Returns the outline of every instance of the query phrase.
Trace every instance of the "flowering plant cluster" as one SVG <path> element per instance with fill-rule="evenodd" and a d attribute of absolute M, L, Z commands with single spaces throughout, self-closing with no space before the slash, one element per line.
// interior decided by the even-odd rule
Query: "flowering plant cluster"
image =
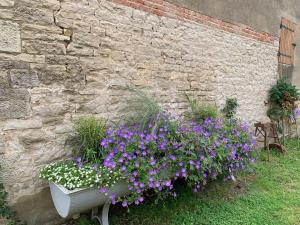
<path fill-rule="evenodd" d="M 81 188 L 96 187 L 102 193 L 107 195 L 113 186 L 122 180 L 128 183 L 129 194 L 117 198 L 113 192 L 110 196 L 113 204 L 120 201 L 125 208 L 131 204 L 141 204 L 144 200 L 146 194 L 153 193 L 160 199 L 170 196 L 177 196 L 173 186 L 177 179 L 185 180 L 196 193 L 209 181 L 222 176 L 225 180 L 234 179 L 234 173 L 245 168 L 249 163 L 254 162 L 253 153 L 255 146 L 252 136 L 246 123 L 242 123 L 237 120 L 231 120 L 223 118 L 202 118 L 196 121 L 173 119 L 161 112 L 156 112 L 147 123 L 132 123 L 126 125 L 106 127 L 101 127 L 101 137 L 98 143 L 102 154 L 86 154 L 86 151 L 79 157 L 72 161 L 59 162 L 50 164 L 41 170 L 40 177 L 47 180 L 61 185 L 70 190 Z M 95 141 L 96 135 L 90 123 L 84 123 L 83 137 L 89 137 L 90 129 L 94 135 L 91 140 Z M 89 146 L 88 153 L 93 152 Z M 88 155 L 93 157 L 84 157 Z"/>
<path fill-rule="evenodd" d="M 148 129 L 142 129 L 138 126 L 123 126 L 109 129 L 105 138 L 101 140 L 101 146 L 105 149 L 107 153 L 103 161 L 103 166 L 112 170 L 120 170 L 122 174 L 126 177 L 131 193 L 123 198 L 116 199 L 112 196 L 112 202 L 121 201 L 124 207 L 132 203 L 139 204 L 144 201 L 144 194 L 150 190 L 160 195 L 158 196 L 176 195 L 173 189 L 173 182 L 178 179 L 185 179 L 195 192 L 199 191 L 201 186 L 211 179 L 216 179 L 217 176 L 222 176 L 226 179 L 231 179 L 236 170 L 243 169 L 251 161 L 255 161 L 252 157 L 252 153 L 254 149 L 254 143 L 252 137 L 249 133 L 247 124 L 231 123 L 223 119 L 206 119 L 200 124 L 192 122 L 187 123 L 183 122 L 166 120 L 165 122 L 158 125 L 150 124 Z"/>
<path fill-rule="evenodd" d="M 108 189 L 122 179 L 120 171 L 116 170 L 112 170 L 106 167 L 88 164 L 82 165 L 81 158 L 77 158 L 76 161 L 68 161 L 58 162 L 52 163 L 44 167 L 40 172 L 40 178 L 47 180 L 54 183 L 59 184 L 66 188 L 66 189 L 71 190 L 78 188 L 101 187 L 103 190 L 104 188 Z"/>

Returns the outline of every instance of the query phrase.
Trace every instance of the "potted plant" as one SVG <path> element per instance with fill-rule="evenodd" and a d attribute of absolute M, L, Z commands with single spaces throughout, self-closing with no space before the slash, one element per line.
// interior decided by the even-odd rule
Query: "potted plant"
<path fill-rule="evenodd" d="M 108 211 L 110 203 L 114 204 L 120 202 L 124 208 L 132 204 L 141 205 L 149 194 L 153 194 L 160 200 L 170 196 L 177 196 L 173 186 L 175 180 L 182 179 L 196 192 L 204 185 L 211 180 L 221 177 L 227 180 L 232 179 L 235 171 L 245 168 L 249 162 L 254 161 L 253 152 L 255 144 L 249 131 L 247 124 L 238 122 L 231 123 L 226 119 L 218 117 L 214 118 L 202 118 L 198 121 L 194 121 L 194 117 L 183 119 L 176 119 L 163 111 L 151 100 L 150 112 L 140 110 L 135 119 L 120 125 L 103 126 L 102 124 L 95 125 L 95 120 L 81 120 L 81 126 L 76 125 L 81 145 L 78 157 L 70 161 L 56 162 L 48 165 L 41 170 L 41 177 L 49 181 L 51 192 L 56 209 L 63 218 L 94 208 L 93 213 L 97 214 L 97 207 L 104 204 L 102 218 L 96 216 L 102 224 L 108 225 Z M 86 129 L 87 132 L 78 132 Z"/>
<path fill-rule="evenodd" d="M 282 143 L 284 146 L 285 130 L 285 124 L 289 125 L 295 121 L 295 110 L 297 106 L 296 102 L 300 99 L 300 94 L 298 89 L 293 85 L 289 83 L 284 79 L 281 79 L 276 82 L 269 91 L 269 108 L 267 114 L 270 119 L 278 124 L 279 131 L 282 131 Z M 279 125 L 281 121 L 281 127 Z"/>
<path fill-rule="evenodd" d="M 64 218 L 92 209 L 94 212 L 94 216 L 104 224 L 108 224 L 108 211 L 111 197 L 122 196 L 128 192 L 128 186 L 121 175 L 121 174 L 118 170 L 113 171 L 105 167 L 101 167 L 96 165 L 82 164 L 81 158 L 77 158 L 76 162 L 72 161 L 65 161 L 52 163 L 48 165 L 41 170 L 40 177 L 49 181 L 50 189 L 54 205 L 59 215 Z M 103 212 L 101 218 L 96 214 L 98 207 L 104 205 Z"/>
<path fill-rule="evenodd" d="M 102 138 L 106 135 L 106 121 L 102 120 L 98 120 L 92 117 L 84 117 L 75 122 L 75 134 L 72 138 L 76 151 L 74 151 L 74 159 L 58 162 L 51 163 L 43 168 L 40 173 L 40 177 L 48 181 L 54 205 L 58 213 L 61 217 L 66 218 L 78 213 L 93 209 L 93 216 L 103 224 L 108 224 L 108 213 L 111 197 L 124 195 L 128 191 L 128 187 L 121 174 L 117 169 L 113 171 L 103 166 L 99 163 L 104 152 L 99 143 Z M 104 205 L 102 215 L 98 214 L 98 207 Z"/>

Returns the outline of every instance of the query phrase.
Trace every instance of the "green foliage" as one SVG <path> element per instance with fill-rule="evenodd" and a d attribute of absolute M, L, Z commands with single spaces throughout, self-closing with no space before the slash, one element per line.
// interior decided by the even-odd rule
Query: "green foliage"
<path fill-rule="evenodd" d="M 284 113 L 285 113 L 280 106 L 276 105 L 271 106 L 273 107 L 269 107 L 269 109 L 267 111 L 267 116 L 272 120 L 277 120 L 284 117 Z"/>
<path fill-rule="evenodd" d="M 80 149 L 80 154 L 81 154 L 84 161 L 95 162 L 99 159 L 99 157 L 103 154 L 102 149 L 99 143 L 100 140 L 105 137 L 106 131 L 106 121 L 102 120 L 97 120 L 96 118 L 92 117 L 83 117 L 76 121 L 75 124 L 75 130 L 78 138 L 78 142 L 76 144 Z"/>
<path fill-rule="evenodd" d="M 128 102 L 128 106 L 124 110 L 129 113 L 123 118 L 127 123 L 128 124 L 132 125 L 133 124 L 139 124 L 142 130 L 143 129 L 147 129 L 151 123 L 158 122 L 157 118 L 162 114 L 163 114 L 163 110 L 155 99 L 144 92 L 140 90 L 136 89 L 128 88 L 134 95 Z"/>
<path fill-rule="evenodd" d="M 6 218 L 10 218 L 14 217 L 14 214 L 9 207 L 7 201 L 7 193 L 4 189 L 3 184 L 0 184 L 0 217 Z"/>
<path fill-rule="evenodd" d="M 26 225 L 26 223 L 22 222 L 16 218 L 15 212 L 11 210 L 11 209 L 8 204 L 7 199 L 8 194 L 7 193 L 4 188 L 3 183 L 2 185 L 2 181 L 0 178 L 0 222 L 2 217 L 3 218 L 7 219 L 8 224 L 6 225 Z"/>
<path fill-rule="evenodd" d="M 235 98 L 227 98 L 226 101 L 224 108 L 222 110 L 223 113 L 227 119 L 234 119 L 234 118 L 236 114 L 237 107 L 239 106 L 237 102 L 237 99 Z"/>
<path fill-rule="evenodd" d="M 269 91 L 269 102 L 270 106 L 267 114 L 271 119 L 276 120 L 280 120 L 284 118 L 290 117 L 292 114 L 294 109 L 296 108 L 295 103 L 300 98 L 300 94 L 298 89 L 293 85 L 287 82 L 283 79 L 281 79 L 277 81 L 277 82 Z"/>
<path fill-rule="evenodd" d="M 270 89 L 269 94 L 269 102 L 277 105 L 282 106 L 285 101 L 295 101 L 299 99 L 300 95 L 299 90 L 293 85 L 287 82 L 283 79 L 279 79 L 276 84 Z"/>
<path fill-rule="evenodd" d="M 77 225 L 95 225 L 98 223 L 93 223 L 95 222 L 91 221 L 85 217 L 81 217 L 83 218 L 80 218 L 76 224 Z"/>
<path fill-rule="evenodd" d="M 212 118 L 217 118 L 220 116 L 219 113 L 218 109 L 214 106 L 209 104 L 205 104 L 199 103 L 196 99 L 189 96 L 190 95 L 185 94 L 186 97 L 188 102 L 189 109 L 186 113 L 186 117 L 190 120 L 199 123 L 203 122 L 205 119 Z"/>

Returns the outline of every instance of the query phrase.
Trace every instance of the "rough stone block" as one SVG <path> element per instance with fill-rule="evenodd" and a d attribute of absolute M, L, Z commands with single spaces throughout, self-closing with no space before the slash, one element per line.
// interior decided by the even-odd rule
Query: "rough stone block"
<path fill-rule="evenodd" d="M 33 31 L 27 30 L 22 32 L 22 40 L 40 40 L 47 41 L 64 42 L 68 42 L 70 41 L 70 37 L 64 35 L 52 33 L 45 32 L 41 33 L 40 31 Z"/>
<path fill-rule="evenodd" d="M 36 33 L 40 32 L 44 32 L 58 34 L 62 34 L 62 28 L 52 25 L 42 26 L 43 25 L 32 24 L 24 23 L 26 24 L 22 24 L 22 30 L 29 31 L 35 31 Z"/>
<path fill-rule="evenodd" d="M 43 55 L 35 55 L 25 54 L 23 53 L 15 55 L 3 53 L 0 53 L 0 60 L 5 61 L 17 61 L 24 62 L 37 63 L 41 63 L 41 64 L 45 62 L 45 56 Z"/>
<path fill-rule="evenodd" d="M 25 40 L 27 41 L 22 41 L 22 47 L 24 52 L 31 54 L 50 54 L 65 55 L 66 53 L 66 48 L 64 43 L 60 43 L 56 41 L 49 42 L 45 41 L 37 40 Z"/>
<path fill-rule="evenodd" d="M 41 120 L 39 119 L 30 119 L 26 120 L 20 119 L 11 119 L 13 120 L 8 120 L 4 123 L 3 128 L 4 131 L 11 130 L 16 130 L 33 129 L 37 129 L 42 128 L 43 125 Z"/>
<path fill-rule="evenodd" d="M 34 144 L 43 142 L 47 140 L 47 135 L 43 130 L 39 129 L 31 129 L 21 133 L 18 138 L 21 144 L 25 146 L 26 148 L 30 148 L 30 146 Z"/>
<path fill-rule="evenodd" d="M 9 70 L 12 69 L 29 69 L 29 63 L 22 62 L 18 61 L 0 61 L 0 68 L 3 69 Z"/>
<path fill-rule="evenodd" d="M 8 21 L 0 20 L 0 51 L 11 52 L 21 52 L 21 41 L 19 25 L 16 23 Z"/>
<path fill-rule="evenodd" d="M 27 90 L 21 89 L 16 90 L 8 89 L 0 89 L 0 119 L 9 118 L 20 118 L 28 115 L 30 111 L 29 100 L 30 100 L 30 96 Z"/>
<path fill-rule="evenodd" d="M 39 82 L 38 77 L 36 71 L 22 70 L 18 69 L 14 69 L 10 71 L 10 74 L 11 84 L 13 88 L 20 88 L 18 87 L 30 88 L 39 86 Z"/>
<path fill-rule="evenodd" d="M 10 87 L 8 76 L 8 71 L 4 70 L 0 70 L 0 88 L 2 89 L 6 89 Z"/>
<path fill-rule="evenodd" d="M 74 64 L 78 63 L 79 59 L 79 57 L 73 56 L 67 56 L 69 55 L 64 56 L 52 55 L 47 55 L 46 58 L 46 63 L 49 64 Z"/>
<path fill-rule="evenodd" d="M 31 7 L 20 4 L 18 4 L 14 11 L 14 19 L 16 20 L 20 20 L 27 23 L 38 23 L 41 25 L 49 25 L 54 23 L 53 12 L 51 9 L 42 8 L 32 7 L 34 4 L 35 3 L 31 3 Z"/>
<path fill-rule="evenodd" d="M 0 19 L 13 19 L 14 15 L 14 14 L 13 10 L 9 9 L 1 9 L 0 12 Z"/>
<path fill-rule="evenodd" d="M 0 2 L 0 6 L 9 7 L 10 7 L 14 6 L 15 2 L 14 0 L 1 0 Z"/>
<path fill-rule="evenodd" d="M 64 115 L 69 112 L 71 112 L 71 108 L 70 105 L 66 104 L 62 104 L 59 103 L 55 104 L 47 105 L 36 107 L 33 108 L 33 113 L 36 115 L 43 117 L 55 117 L 59 116 Z"/>

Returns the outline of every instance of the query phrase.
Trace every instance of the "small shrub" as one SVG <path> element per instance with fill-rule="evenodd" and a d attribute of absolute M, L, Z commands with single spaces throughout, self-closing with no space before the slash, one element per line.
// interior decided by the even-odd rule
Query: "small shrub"
<path fill-rule="evenodd" d="M 226 101 L 224 108 L 223 107 L 222 111 L 224 115 L 227 119 L 234 119 L 236 115 L 236 111 L 238 106 L 239 106 L 237 102 L 237 99 L 235 98 L 227 98 Z"/>
<path fill-rule="evenodd" d="M 293 85 L 287 82 L 283 79 L 281 79 L 277 81 L 277 83 L 270 89 L 269 94 L 269 102 L 270 106 L 268 112 L 268 116 L 272 119 L 277 121 L 286 118 L 293 116 L 293 112 L 296 107 L 298 106 L 294 103 L 300 99 L 300 94 L 298 89 Z"/>
<path fill-rule="evenodd" d="M 218 109 L 214 106 L 209 104 L 203 104 L 199 103 L 196 99 L 189 97 L 191 96 L 186 95 L 186 97 L 188 101 L 189 106 L 189 110 L 186 112 L 186 116 L 189 120 L 200 123 L 209 118 L 217 118 L 220 116 L 219 113 Z"/>
<path fill-rule="evenodd" d="M 79 146 L 81 156 L 84 161 L 93 162 L 97 162 L 101 156 L 103 154 L 102 149 L 99 143 L 100 140 L 105 137 L 106 133 L 106 121 L 102 120 L 98 120 L 93 117 L 82 117 L 76 122 L 75 123 L 75 128 L 76 134 L 78 138 L 76 145 Z"/>

